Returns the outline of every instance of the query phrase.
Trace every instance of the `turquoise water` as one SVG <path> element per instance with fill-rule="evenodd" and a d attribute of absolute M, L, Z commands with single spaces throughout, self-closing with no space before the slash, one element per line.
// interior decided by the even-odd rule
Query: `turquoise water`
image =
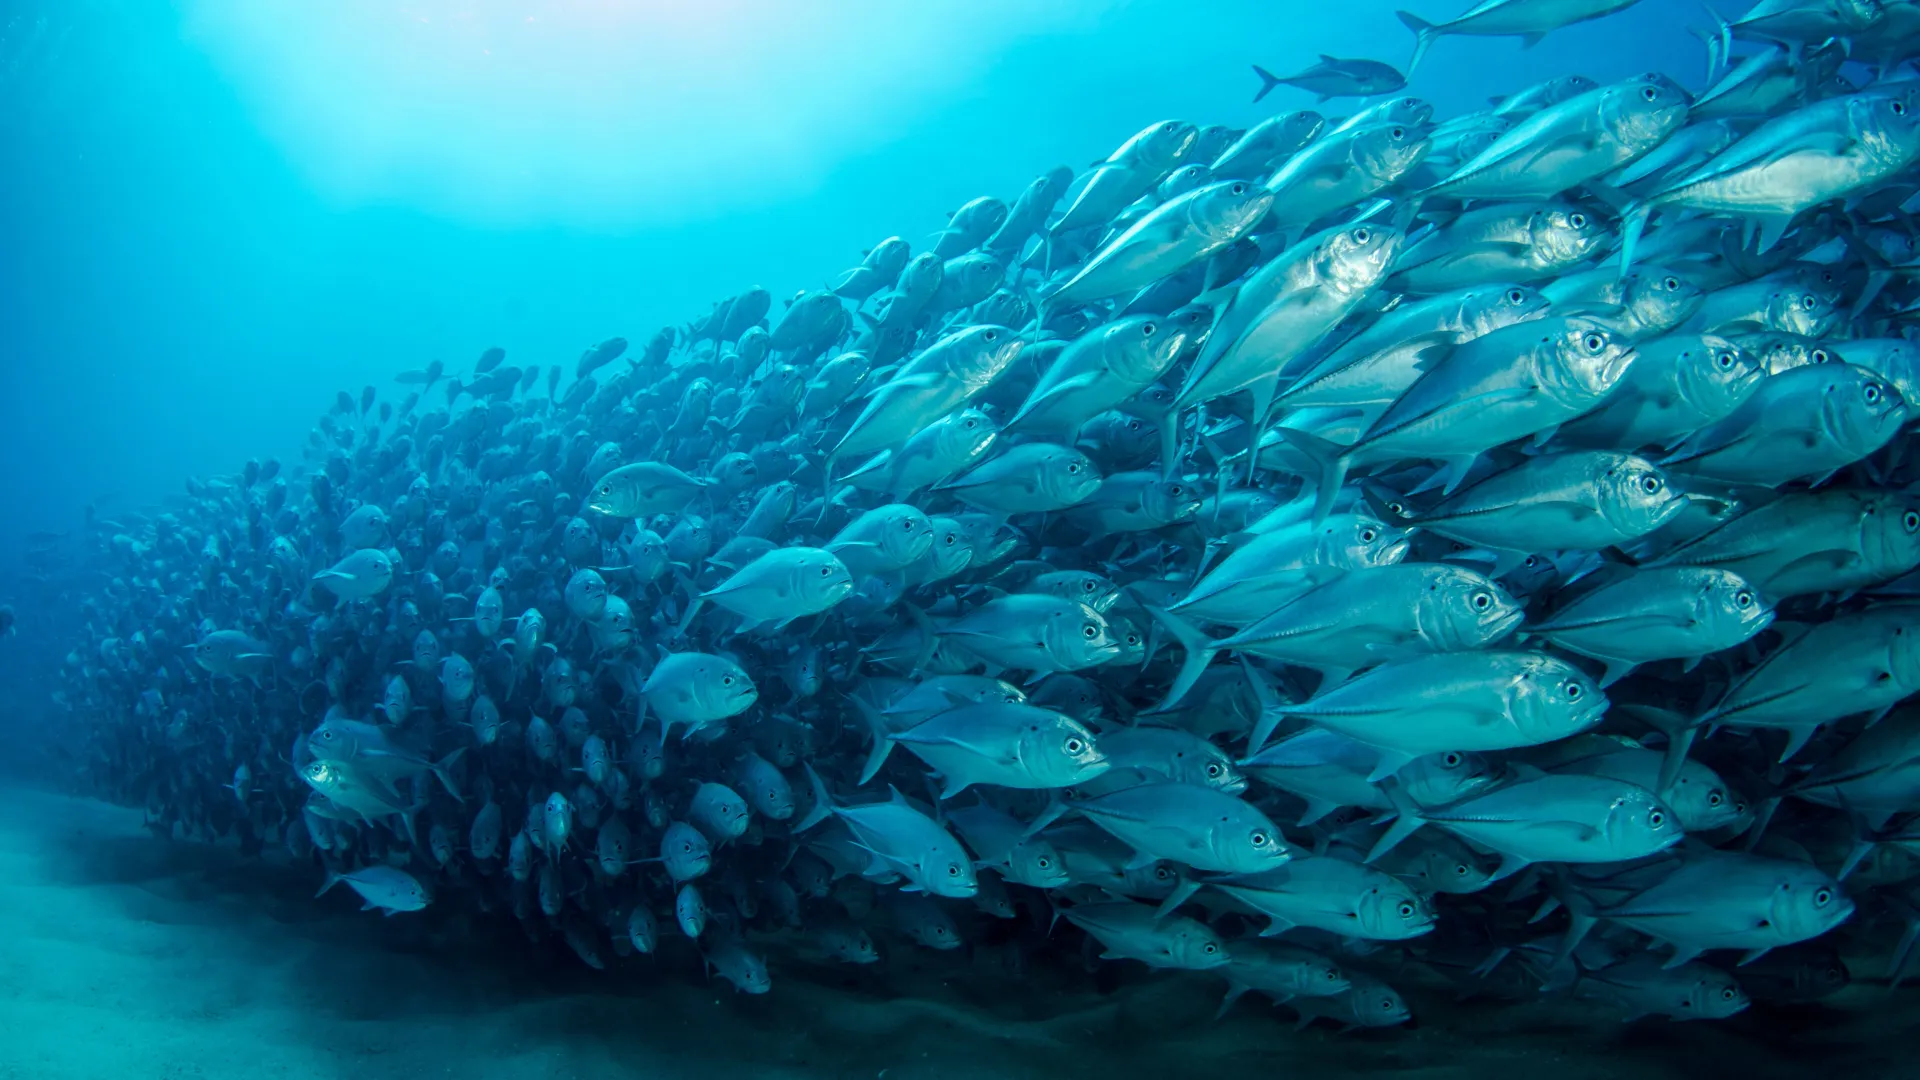
<path fill-rule="evenodd" d="M 1346 1034 L 1252 1001 L 1216 1020 L 1217 979 L 1097 961 L 1080 937 L 1049 933 L 1046 903 L 1023 902 L 1018 930 L 988 929 L 959 952 L 916 951 L 896 938 L 877 968 L 838 967 L 775 949 L 775 990 L 764 998 L 735 994 L 685 941 L 648 960 L 589 971 L 551 930 L 531 941 L 510 922 L 510 900 L 450 871 L 428 916 L 382 920 L 335 894 L 316 902 L 316 856 L 297 847 L 298 817 L 212 837 L 151 827 L 128 780 L 142 754 L 101 757 L 89 732 L 113 729 L 152 751 L 166 725 L 133 716 L 131 683 L 106 679 L 123 710 L 78 709 L 70 649 L 149 628 L 126 582 L 155 571 L 85 551 L 95 521 L 179 505 L 190 484 L 272 458 L 294 465 L 338 392 L 398 401 L 395 373 L 440 361 L 461 374 L 491 345 L 518 363 L 572 367 L 581 349 L 618 334 L 640 344 L 754 285 L 781 299 L 823 286 L 891 234 L 921 249 L 956 207 L 984 193 L 1011 200 L 1033 176 L 1060 164 L 1082 170 L 1156 119 L 1245 127 L 1282 110 L 1347 111 L 1284 86 L 1256 105 L 1254 65 L 1291 73 L 1326 53 L 1406 64 L 1413 42 L 1389 3 L 941 0 L 915 3 L 425 0 L 304 4 L 279 0 L 15 0 L 0 21 L 0 462 L 0 599 L 19 620 L 0 646 L 0 1038 L 0 1077 L 846 1077 L 1346 1075 L 1635 1077 L 1906 1075 L 1915 992 L 1889 988 L 1887 961 L 1903 931 L 1897 902 L 1862 910 L 1840 942 L 1854 985 L 1816 1004 L 1760 1004 L 1723 1023 L 1621 1022 L 1564 997 L 1469 998 L 1431 973 L 1404 977 L 1414 1025 Z M 1604 21 L 1569 27 L 1526 49 L 1513 40 L 1444 39 L 1407 86 L 1446 118 L 1538 81 L 1577 72 L 1605 84 L 1654 70 L 1697 90 L 1706 72 L 1700 5 L 1648 0 Z M 201 695 L 241 747 L 182 768 L 205 794 L 250 760 L 263 787 L 307 793 L 285 774 L 287 738 L 318 713 L 260 714 L 195 677 L 154 678 L 171 702 Z M 564 612 L 554 592 L 527 587 L 509 607 Z M 679 617 L 668 589 L 634 608 Z M 382 677 L 405 650 L 379 652 Z"/>

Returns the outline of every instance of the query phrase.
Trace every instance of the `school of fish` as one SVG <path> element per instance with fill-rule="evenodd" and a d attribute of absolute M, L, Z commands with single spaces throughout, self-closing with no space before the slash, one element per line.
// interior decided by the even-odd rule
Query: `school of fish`
<path fill-rule="evenodd" d="M 516 364 L 498 347 L 458 374 L 439 362 L 398 376 L 404 395 L 342 392 L 295 465 L 253 460 L 155 511 L 90 519 L 84 557 L 102 570 L 57 696 L 88 733 L 84 773 L 165 836 L 281 847 L 386 915 L 454 905 L 510 921 L 591 967 L 638 970 L 689 954 L 744 993 L 767 993 L 782 969 L 883 963 L 899 949 L 960 950 L 990 931 L 1028 952 L 1210 973 L 1229 1007 L 1250 990 L 1309 1020 L 1372 1028 L 1405 1023 L 1423 994 L 1568 995 L 1624 1018 L 1721 1019 L 1759 1000 L 1814 1000 L 1848 982 L 1842 951 L 1904 963 L 1920 917 L 1920 493 L 1909 431 L 1919 394 L 1920 84 L 1902 64 L 1920 43 L 1916 0 L 1760 0 L 1745 16 L 1706 28 L 1706 80 L 1651 73 L 1606 84 L 1568 73 L 1465 115 L 1438 117 L 1389 63 L 1328 57 L 1292 76 L 1257 69 L 1260 94 L 1318 99 L 1243 130 L 1170 119 L 1141 127 L 1098 163 L 967 202 L 921 244 L 894 235 L 783 305 L 754 287 L 636 345 L 614 336 L 567 364 Z M 1485 0 L 1451 21 L 1402 14 L 1421 56 L 1459 34 L 1536 38 L 1635 0 Z"/>

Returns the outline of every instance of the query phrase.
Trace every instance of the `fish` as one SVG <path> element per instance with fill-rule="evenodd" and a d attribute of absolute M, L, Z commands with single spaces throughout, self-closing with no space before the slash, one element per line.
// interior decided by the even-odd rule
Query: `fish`
<path fill-rule="evenodd" d="M 1263 84 L 1253 100 L 1256 104 L 1280 85 L 1291 86 L 1315 94 L 1318 104 L 1341 97 L 1368 97 L 1393 93 L 1405 88 L 1407 79 L 1397 70 L 1382 62 L 1370 60 L 1344 60 L 1321 53 L 1319 62 L 1299 73 L 1289 76 L 1276 76 L 1257 65 L 1252 68 Z"/>
<path fill-rule="evenodd" d="M 1430 22 L 1405 11 L 1396 12 L 1396 16 L 1416 37 L 1415 51 L 1407 68 L 1410 74 L 1434 42 L 1449 36 L 1521 37 L 1525 46 L 1532 46 L 1551 32 L 1579 23 L 1605 17 L 1632 7 L 1638 0 L 1482 0 L 1458 17 L 1442 22 Z"/>
<path fill-rule="evenodd" d="M 1709 72 L 1642 72 L 1594 51 L 1596 81 L 1561 64 L 1412 95 L 1394 64 L 1312 50 L 1257 80 L 1321 98 L 1230 116 L 1196 83 L 1179 118 L 1124 117 L 1048 148 L 1048 125 L 962 140 L 987 183 L 887 204 L 945 210 L 836 239 L 846 216 L 817 217 L 765 287 L 744 278 L 788 237 L 773 218 L 705 253 L 649 252 L 694 279 L 734 265 L 742 278 L 668 320 L 576 329 L 571 353 L 436 320 L 464 370 L 413 357 L 394 364 L 407 398 L 328 385 L 310 433 L 279 457 L 240 454 L 150 505 L 101 502 L 69 527 L 28 537 L 0 617 L 29 668 L 9 689 L 57 751 L 23 758 L 70 787 L 131 808 L 168 844 L 219 844 L 397 912 L 433 909 L 436 935 L 521 930 L 528 961 L 562 978 L 697 980 L 795 1002 L 841 963 L 942 1006 L 1023 978 L 1069 1005 L 1118 984 L 1125 994 L 1262 994 L 1308 1022 L 1365 1028 L 1500 1017 L 1493 1001 L 1427 1010 L 1438 991 L 1569 1012 L 1587 1029 L 1648 1013 L 1717 1023 L 1755 1001 L 1824 1000 L 1850 977 L 1835 957 L 1894 941 L 1917 858 L 1920 523 L 1910 413 L 1920 388 L 1920 245 L 1911 226 L 1920 88 L 1897 74 L 1920 26 L 1909 4 L 1764 2 L 1700 27 Z M 1410 16 L 1418 56 L 1452 35 L 1535 39 L 1633 6 L 1621 0 L 1484 0 L 1445 22 Z M 1613 26 L 1662 32 L 1691 16 L 1644 4 Z M 1149 75 L 1179 66 L 1153 50 L 1116 57 Z"/>

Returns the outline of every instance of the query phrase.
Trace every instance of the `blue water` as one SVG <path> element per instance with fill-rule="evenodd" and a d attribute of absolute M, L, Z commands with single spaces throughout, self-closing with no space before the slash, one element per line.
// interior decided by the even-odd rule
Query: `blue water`
<path fill-rule="evenodd" d="M 490 345 L 506 346 L 512 363 L 570 363 L 583 346 L 618 333 L 636 340 L 704 313 L 712 301 L 759 283 L 780 297 L 823 283 L 888 234 L 922 242 L 960 202 L 984 193 L 1011 199 L 1034 174 L 1061 163 L 1084 167 L 1156 117 L 1243 126 L 1313 100 L 1285 87 L 1256 107 L 1251 62 L 1276 71 L 1306 67 L 1319 52 L 1407 62 L 1412 40 L 1385 0 L 1319 4 L 1253 0 L 837 1 L 802 17 L 780 1 L 527 3 L 504 0 L 359 0 L 315 6 L 266 0 L 14 0 L 0 42 L 0 138 L 9 149 L 0 182 L 1 460 L 8 462 L 0 563 L 10 562 L 26 531 L 72 528 L 84 504 L 142 505 L 179 490 L 185 477 L 232 472 L 249 457 L 292 457 L 336 390 L 391 386 L 392 373 L 439 356 L 457 371 Z M 1569 28 L 1527 51 L 1511 40 L 1448 39 L 1425 60 L 1409 86 L 1446 117 L 1553 74 L 1579 71 L 1602 81 L 1655 69 L 1697 87 L 1705 53 L 1685 29 L 1706 21 L 1694 4 L 1651 0 L 1608 20 Z"/>
<path fill-rule="evenodd" d="M 889 234 L 921 244 L 953 208 L 981 193 L 1010 199 L 1037 173 L 1059 164 L 1083 167 L 1156 118 L 1245 126 L 1274 113 L 1313 106 L 1311 96 L 1284 87 L 1256 106 L 1253 62 L 1280 73 L 1308 66 L 1318 54 L 1377 57 L 1404 67 L 1413 42 L 1392 11 L 1409 0 L 943 0 L 528 2 L 521 0 L 9 0 L 0 26 L 0 601 L 20 609 L 20 634 L 0 642 L 0 736 L 19 751 L 3 763 L 46 781 L 64 766 L 32 741 L 82 596 L 101 583 L 23 561 L 30 534 L 77 529 L 89 504 L 105 515 L 162 502 L 191 478 L 236 472 L 248 458 L 293 460 L 337 390 L 393 392 L 393 373 L 438 359 L 462 372 L 486 346 L 505 346 L 512 363 L 571 366 L 583 346 L 618 334 L 636 342 L 705 313 L 712 301 L 761 284 L 778 298 L 821 285 Z M 1699 4 L 1648 0 L 1616 18 L 1566 29 L 1529 50 L 1510 40 L 1446 39 L 1432 50 L 1408 87 L 1447 117 L 1548 77 L 1577 71 L 1604 82 L 1655 69 L 1697 89 L 1705 69 Z M 1638 1035 L 1634 1061 L 1684 1061 L 1701 1077 L 1730 1061 L 1675 1035 Z M 1264 1031 L 1243 1016 L 1220 1037 L 1257 1041 L 1203 1057 L 1257 1072 L 1285 1068 L 1257 1049 Z M 1366 1068 L 1416 1070 L 1427 1063 L 1418 1041 L 1362 1053 Z M 283 873 L 278 894 L 250 897 L 293 919 L 305 906 L 306 878 Z M 1530 1073 L 1553 1067 L 1557 1034 L 1534 1032 L 1521 1059 Z M 1472 1059 L 1475 1035 L 1458 1031 L 1442 1040 L 1450 1069 Z M 1605 1045 L 1584 1042 L 1586 1075 L 1604 1075 Z M 1177 1075 L 1180 1055 L 1162 1046 L 1158 1075 Z M 1428 17 L 1453 13 L 1455 0 L 1414 3 Z M 848 1051 L 866 1077 L 884 1060 Z"/>

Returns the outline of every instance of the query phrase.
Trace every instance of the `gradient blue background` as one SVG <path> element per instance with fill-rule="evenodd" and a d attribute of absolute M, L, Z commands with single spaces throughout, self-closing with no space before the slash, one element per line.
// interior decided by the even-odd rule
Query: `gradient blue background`
<path fill-rule="evenodd" d="M 758 283 L 780 296 L 821 283 L 892 232 L 920 244 L 954 206 L 982 192 L 1009 197 L 1048 166 L 1092 162 L 1146 123 L 1168 117 L 1242 125 L 1313 101 L 1284 87 L 1256 107 L 1250 62 L 1287 72 L 1325 52 L 1406 62 L 1413 42 L 1386 2 L 1271 0 L 552 0 L 10 0 L 0 43 L 0 439 L 0 568 L 14 564 L 26 531 L 71 529 L 90 500 L 109 513 L 180 491 L 183 477 L 235 471 L 251 455 L 293 459 L 336 389 L 392 388 L 392 374 L 438 357 L 460 371 L 487 345 L 505 345 L 513 363 L 571 363 L 583 345 L 617 333 L 636 339 L 704 312 L 712 300 Z M 1448 39 L 1431 51 L 1411 87 L 1450 115 L 1550 75 L 1578 70 L 1603 81 L 1654 68 L 1697 86 L 1705 68 L 1696 5 L 1648 0 L 1618 17 L 1565 30 L 1530 51 L 1509 40 Z M 1417 0 L 1409 6 L 1436 19 L 1464 7 L 1458 0 Z M 0 570 L 0 603 L 17 589 Z"/>

